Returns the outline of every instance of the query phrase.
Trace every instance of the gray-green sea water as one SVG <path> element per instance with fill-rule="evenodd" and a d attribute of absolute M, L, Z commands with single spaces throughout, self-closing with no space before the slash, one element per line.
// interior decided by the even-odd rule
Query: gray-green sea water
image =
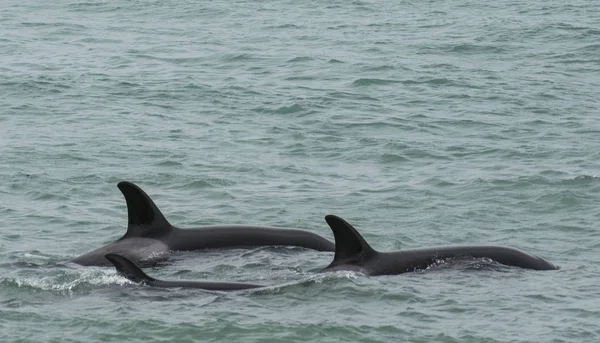
<path fill-rule="evenodd" d="M 340 342 L 599 342 L 600 333 L 600 3 L 596 0 L 555 1 L 246 1 L 4 0 L 0 2 L 0 342 Z M 206 279 L 270 284 L 266 290 L 223 293 L 181 289 L 154 289 L 132 284 L 108 268 L 74 266 L 68 260 L 119 238 L 126 231 L 126 205 L 115 184 L 122 180 L 133 181 L 145 189 L 173 224 L 182 227 L 216 224 L 252 224 L 302 228 L 333 238 L 323 216 L 332 213 L 347 219 L 380 251 L 467 243 L 509 245 L 537 254 L 562 267 L 556 271 L 534 271 L 500 266 L 486 260 L 444 261 L 424 271 L 394 276 L 372 277 L 351 273 L 318 274 L 333 254 L 286 247 L 174 253 L 166 265 L 145 270 L 162 279 Z"/>

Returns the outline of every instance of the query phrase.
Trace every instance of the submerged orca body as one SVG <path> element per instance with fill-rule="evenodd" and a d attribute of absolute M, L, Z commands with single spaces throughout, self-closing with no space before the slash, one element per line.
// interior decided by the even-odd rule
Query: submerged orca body
<path fill-rule="evenodd" d="M 322 271 L 352 270 L 369 275 L 393 275 L 425 269 L 441 259 L 464 257 L 489 258 L 501 264 L 536 270 L 554 270 L 558 268 L 546 260 L 515 248 L 499 246 L 447 246 L 391 252 L 378 252 L 371 247 L 358 232 L 355 228 L 344 220 L 334 215 L 328 215 L 325 219 L 334 233 L 335 239 L 335 254 L 333 262 Z"/>
<path fill-rule="evenodd" d="M 150 262 L 166 257 L 170 251 L 185 251 L 216 248 L 271 246 L 297 246 L 322 251 L 334 251 L 334 243 L 312 232 L 301 230 L 259 226 L 229 225 L 207 226 L 191 229 L 179 229 L 169 223 L 152 200 L 141 188 L 130 182 L 121 182 L 117 185 L 126 200 L 128 212 L 128 226 L 126 234 L 117 241 L 73 259 L 72 262 L 82 265 L 109 265 L 109 261 L 104 256 L 108 254 L 119 254 L 135 262 Z"/>
<path fill-rule="evenodd" d="M 212 282 L 190 281 L 166 281 L 154 279 L 146 274 L 137 266 L 131 261 L 124 257 L 117 254 L 108 254 L 104 257 L 113 264 L 118 272 L 120 274 L 133 282 L 143 284 L 154 287 L 171 288 L 179 287 L 221 291 L 231 291 L 265 287 L 261 285 L 240 283 Z"/>

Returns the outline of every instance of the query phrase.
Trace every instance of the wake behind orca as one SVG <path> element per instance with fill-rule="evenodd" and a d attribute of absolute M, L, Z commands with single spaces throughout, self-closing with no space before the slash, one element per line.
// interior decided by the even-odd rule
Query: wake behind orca
<path fill-rule="evenodd" d="M 512 247 L 496 246 L 447 246 L 391 252 L 378 252 L 369 245 L 354 227 L 341 218 L 333 215 L 329 215 L 325 218 L 334 234 L 335 240 L 335 254 L 333 260 L 329 266 L 321 271 L 329 271 L 348 270 L 360 272 L 369 275 L 393 275 L 425 269 L 440 259 L 463 257 L 488 258 L 505 265 L 537 270 L 553 270 L 558 269 L 555 265 L 541 258 Z"/>
<path fill-rule="evenodd" d="M 190 229 L 180 229 L 170 224 L 152 200 L 141 188 L 130 182 L 123 181 L 117 185 L 126 200 L 128 213 L 128 227 L 125 235 L 113 243 L 72 259 L 72 262 L 82 265 L 111 265 L 104 255 L 112 253 L 121 255 L 135 262 L 150 262 L 164 258 L 172 251 L 183 251 L 218 248 L 272 246 L 297 246 L 322 251 L 335 251 L 334 243 L 314 233 L 303 230 L 261 226 L 229 225 L 207 226 Z"/>
<path fill-rule="evenodd" d="M 154 287 L 171 288 L 179 287 L 203 289 L 207 290 L 230 291 L 249 289 L 264 287 L 263 285 L 240 283 L 217 282 L 197 281 L 190 281 L 184 280 L 170 281 L 158 280 L 151 277 L 146 274 L 137 266 L 131 261 L 124 257 L 117 254 L 108 254 L 104 257 L 114 265 L 118 273 L 130 280 L 130 281 Z"/>

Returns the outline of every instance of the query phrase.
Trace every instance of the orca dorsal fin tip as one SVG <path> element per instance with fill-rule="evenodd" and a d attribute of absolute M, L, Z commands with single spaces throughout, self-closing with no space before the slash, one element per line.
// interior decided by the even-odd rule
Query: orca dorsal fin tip
<path fill-rule="evenodd" d="M 106 254 L 105 258 L 113 264 L 116 268 L 117 272 L 129 280 L 136 283 L 146 283 L 151 282 L 156 280 L 146 274 L 134 263 L 130 260 L 123 256 L 116 254 Z"/>
<path fill-rule="evenodd" d="M 348 259 L 358 259 L 363 256 L 377 252 L 364 240 L 364 239 L 354 227 L 343 219 L 334 215 L 328 215 L 324 218 L 333 232 L 335 240 L 335 254 L 333 264 Z"/>
<path fill-rule="evenodd" d="M 137 187 L 136 185 L 131 182 L 127 181 L 120 181 L 117 185 L 117 187 L 121 189 L 123 187 Z"/>
<path fill-rule="evenodd" d="M 172 230 L 172 226 L 167 220 L 150 197 L 138 186 L 133 183 L 126 181 L 120 181 L 117 186 L 122 193 L 126 201 L 128 214 L 128 228 L 127 232 L 123 238 L 134 237 L 160 237 L 165 235 Z"/>

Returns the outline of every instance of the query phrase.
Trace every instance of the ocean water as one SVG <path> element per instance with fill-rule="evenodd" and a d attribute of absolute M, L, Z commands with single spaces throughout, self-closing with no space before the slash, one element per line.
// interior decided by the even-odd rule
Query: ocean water
<path fill-rule="evenodd" d="M 600 7 L 597 1 L 248 1 L 2 0 L 0 12 L 0 342 L 260 342 L 599 342 L 600 336 Z M 302 228 L 333 238 L 323 216 L 335 213 L 352 223 L 375 249 L 386 251 L 451 244 L 497 244 L 514 246 L 539 255 L 560 266 L 558 271 L 535 271 L 504 267 L 485 260 L 443 261 L 427 270 L 395 276 L 370 277 L 348 272 L 318 274 L 332 260 L 332 253 L 285 247 L 175 253 L 166 265 L 145 270 L 153 276 L 164 279 L 241 281 L 269 285 L 267 289 L 226 293 L 184 289 L 154 289 L 132 284 L 108 268 L 73 266 L 68 260 L 117 239 L 126 231 L 126 206 L 115 184 L 124 179 L 144 188 L 174 225 L 185 227 L 215 224 L 252 224 Z"/>

